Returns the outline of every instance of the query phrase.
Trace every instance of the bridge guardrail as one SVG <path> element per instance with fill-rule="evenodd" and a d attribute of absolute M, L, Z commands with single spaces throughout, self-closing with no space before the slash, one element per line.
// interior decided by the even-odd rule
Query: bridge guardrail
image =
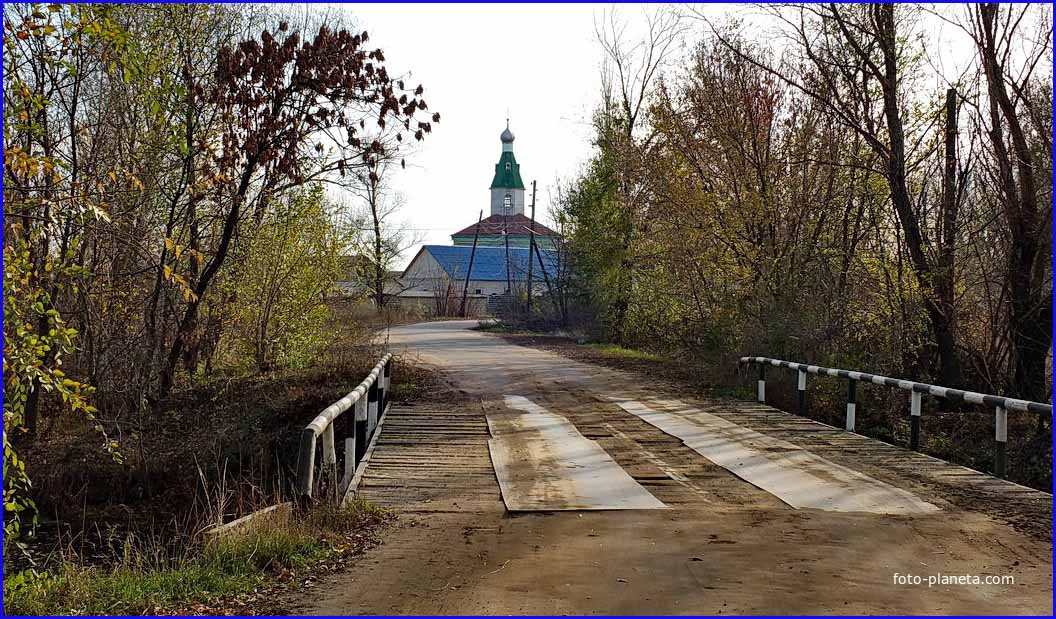
<path fill-rule="evenodd" d="M 306 506 L 312 502 L 315 487 L 316 451 L 321 438 L 323 459 L 319 478 L 328 477 L 333 490 L 332 498 L 336 503 L 343 497 L 349 485 L 385 410 L 386 393 L 390 386 L 393 355 L 387 352 L 362 382 L 351 392 L 319 413 L 301 432 L 296 470 L 297 476 L 295 488 L 299 504 Z M 339 451 L 344 471 L 338 482 L 338 459 Z M 354 415 L 351 421 L 343 414 L 354 408 Z"/>
<path fill-rule="evenodd" d="M 911 449 L 919 450 L 921 399 L 925 394 L 937 397 L 995 407 L 995 451 L 994 464 L 995 474 L 1002 478 L 1006 477 L 1007 410 L 1052 414 L 1052 405 L 1043 403 L 955 389 L 867 373 L 805 364 L 763 357 L 746 356 L 739 359 L 738 365 L 758 364 L 757 399 L 760 403 L 765 403 L 765 369 L 767 365 L 787 368 L 798 372 L 796 414 L 805 416 L 807 411 L 806 384 L 808 374 L 832 376 L 848 380 L 848 394 L 845 421 L 845 430 L 854 432 L 856 407 L 856 385 L 859 380 L 883 386 L 893 387 L 911 392 Z"/>

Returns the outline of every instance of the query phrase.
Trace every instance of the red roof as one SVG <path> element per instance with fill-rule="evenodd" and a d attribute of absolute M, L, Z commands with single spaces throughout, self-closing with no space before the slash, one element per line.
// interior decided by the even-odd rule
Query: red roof
<path fill-rule="evenodd" d="M 480 235 L 485 236 L 502 235 L 505 228 L 510 236 L 528 236 L 532 229 L 532 222 L 528 217 L 522 214 L 516 214 L 506 217 L 496 214 L 482 220 L 480 224 Z M 546 236 L 557 237 L 559 234 L 538 222 L 534 222 L 534 231 L 537 236 Z M 473 237 L 476 233 L 477 223 L 453 234 L 452 237 Z"/>

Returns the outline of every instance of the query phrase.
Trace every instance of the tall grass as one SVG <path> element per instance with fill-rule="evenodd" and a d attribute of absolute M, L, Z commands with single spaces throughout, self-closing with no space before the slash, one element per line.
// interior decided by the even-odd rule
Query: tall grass
<path fill-rule="evenodd" d="M 207 528 L 262 506 L 263 491 L 232 486 L 224 466 L 213 482 L 199 466 L 201 487 L 196 499 L 181 523 L 158 530 L 120 533 L 97 531 L 98 539 L 91 547 L 110 556 L 86 557 L 84 534 L 65 541 L 42 567 L 39 575 L 28 571 L 11 578 L 5 568 L 4 614 L 35 615 L 76 614 L 153 614 L 178 611 L 202 604 L 209 606 L 246 594 L 277 577 L 295 574 L 331 557 L 356 552 L 371 544 L 378 529 L 388 520 L 388 513 L 361 501 L 345 507 L 322 506 L 287 519 L 262 518 L 247 530 L 219 537 L 206 534 Z M 281 501 L 275 495 L 268 503 Z"/>

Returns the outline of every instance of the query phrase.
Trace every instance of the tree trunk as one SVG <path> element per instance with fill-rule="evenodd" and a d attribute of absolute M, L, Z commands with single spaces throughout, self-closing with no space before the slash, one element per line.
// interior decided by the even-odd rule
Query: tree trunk
<path fill-rule="evenodd" d="M 1050 249 L 1049 231 L 1042 226 L 1038 203 L 1034 159 L 1020 116 L 1007 91 L 1005 70 L 1001 64 L 999 48 L 1002 27 L 998 22 L 1000 5 L 990 3 L 977 6 L 979 31 L 976 38 L 988 87 L 991 127 L 990 136 L 998 166 L 998 178 L 1001 186 L 1010 241 L 1009 254 L 1005 278 L 1010 295 L 1009 306 L 1009 328 L 1014 357 L 1013 388 L 1017 396 L 1043 402 L 1048 396 L 1046 363 L 1052 339 L 1052 292 L 1045 278 Z M 1038 432 L 1045 432 L 1049 424 L 1048 417 L 1044 416 L 1039 419 Z M 1006 146 L 1003 129 L 1006 122 L 1013 152 Z"/>
<path fill-rule="evenodd" d="M 942 323 L 943 335 L 938 335 L 940 358 L 947 360 L 941 364 L 941 378 L 944 385 L 957 386 L 961 381 L 961 370 L 955 347 L 954 333 L 956 326 L 955 292 L 956 270 L 956 234 L 959 206 L 959 186 L 957 178 L 957 138 L 958 130 L 957 91 L 951 87 L 946 94 L 945 154 L 942 201 L 940 214 L 941 232 L 937 235 L 938 255 L 933 275 L 938 311 L 944 319 Z"/>
<path fill-rule="evenodd" d="M 194 296 L 190 299 L 178 327 L 172 346 L 169 351 L 159 379 L 159 398 L 167 397 L 173 387 L 177 365 L 196 325 L 199 306 L 206 291 L 228 255 L 230 247 L 251 180 L 256 168 L 258 161 L 255 157 L 248 161 L 242 175 L 238 189 L 232 199 L 232 205 L 225 219 L 220 241 L 216 253 L 203 270 L 194 290 Z"/>
<path fill-rule="evenodd" d="M 376 204 L 372 203 L 372 208 L 374 228 L 374 293 L 376 306 L 380 311 L 385 305 L 386 301 L 384 291 L 385 269 L 385 262 L 383 253 L 381 224 Z"/>
<path fill-rule="evenodd" d="M 937 346 L 940 380 L 944 386 L 957 387 L 961 382 L 961 374 L 955 346 L 952 307 L 943 307 L 939 294 L 944 278 L 951 276 L 933 268 L 925 251 L 920 226 L 913 209 L 906 177 L 905 136 L 899 108 L 897 87 L 898 79 L 897 39 L 894 18 L 894 7 L 889 4 L 879 4 L 872 7 L 878 40 L 884 57 L 883 74 L 880 79 L 884 101 L 884 113 L 889 135 L 890 145 L 886 163 L 886 173 L 893 204 L 904 234 L 915 276 L 921 288 L 924 304 Z"/>

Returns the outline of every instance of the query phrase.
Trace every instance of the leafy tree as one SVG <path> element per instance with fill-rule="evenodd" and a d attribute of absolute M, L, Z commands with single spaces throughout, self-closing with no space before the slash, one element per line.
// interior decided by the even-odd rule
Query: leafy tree
<path fill-rule="evenodd" d="M 1048 57 L 1051 77 L 1052 31 L 1051 20 L 1046 18 L 1040 31 L 1017 68 L 1012 51 L 1025 27 L 1022 22 L 1028 13 L 1027 7 L 1003 7 L 995 2 L 973 6 L 969 31 L 976 45 L 987 90 L 985 120 L 991 155 L 989 175 L 1002 207 L 1009 245 L 1003 287 L 1008 297 L 1008 333 L 1013 353 L 1013 385 L 1017 393 L 1036 400 L 1044 400 L 1050 393 L 1047 384 L 1051 376 L 1047 366 L 1053 333 L 1052 312 L 1052 152 L 1051 95 L 1039 99 L 1038 93 L 1051 93 L 1051 83 L 1039 84 L 1034 72 L 1044 57 Z M 1038 430 L 1047 433 L 1044 419 Z"/>
<path fill-rule="evenodd" d="M 367 47 L 367 35 L 323 27 L 300 33 L 275 19 L 272 9 L 208 5 L 17 4 L 4 6 L 5 472 L 5 504 L 25 514 L 27 483 L 16 447 L 33 436 L 38 424 L 65 421 L 71 409 L 96 425 L 94 405 L 105 411 L 106 431 L 125 423 L 129 414 L 139 417 L 123 442 L 134 444 L 146 417 L 173 388 L 178 370 L 198 371 L 201 358 L 211 359 L 229 302 L 213 288 L 254 266 L 254 251 L 264 251 L 268 276 L 289 268 L 300 292 L 319 286 L 302 297 L 272 296 L 275 308 L 302 302 L 313 325 L 318 325 L 320 280 L 297 279 L 297 269 L 268 252 L 284 243 L 321 264 L 320 243 L 338 238 L 324 206 L 312 207 L 301 187 L 336 181 L 384 156 L 398 158 L 401 145 L 424 138 L 439 117 L 428 114 L 421 87 L 409 88 L 387 73 L 383 51 Z M 260 364 L 292 363 L 288 338 L 275 342 L 276 324 L 289 317 L 282 310 L 262 321 Z M 293 337 L 319 337 L 295 320 L 281 327 Z M 145 468 L 151 460 L 141 447 L 137 460 Z M 17 526 L 18 518 L 5 518 L 5 525 Z"/>
<path fill-rule="evenodd" d="M 353 170 L 388 152 L 385 145 L 375 136 L 390 124 L 398 126 L 397 142 L 403 142 L 405 132 L 420 141 L 440 117 L 434 113 L 431 120 L 420 118 L 427 108 L 421 85 L 409 92 L 402 81 L 389 76 L 381 49 L 368 50 L 366 33 L 355 34 L 322 26 L 312 40 L 304 40 L 283 21 L 274 31 L 264 30 L 258 39 L 246 39 L 236 46 L 223 46 L 218 52 L 216 81 L 205 100 L 218 108 L 223 130 L 212 152 L 211 186 L 199 196 L 221 222 L 215 231 L 210 255 L 189 282 L 189 296 L 161 371 L 159 393 L 164 396 L 171 390 L 179 359 L 193 338 L 201 302 L 231 251 L 240 222 L 248 215 L 259 223 L 274 196 L 289 188 Z"/>
<path fill-rule="evenodd" d="M 93 425 L 102 438 L 102 446 L 119 458 L 116 443 L 108 438 L 95 417 L 96 409 L 90 402 L 92 386 L 67 376 L 61 365 L 74 349 L 78 333 L 59 309 L 64 298 L 76 293 L 87 272 L 77 261 L 84 227 L 109 220 L 97 187 L 86 187 L 79 175 L 77 140 L 55 125 L 49 111 L 68 81 L 78 82 L 77 68 L 111 54 L 119 54 L 126 35 L 104 12 L 88 7 L 64 7 L 53 4 L 5 8 L 4 221 L 4 520 L 5 552 L 17 547 L 23 513 L 34 510 L 25 464 L 14 449 L 21 435 L 36 433 L 41 399 L 48 394 L 64 413 L 75 413 Z M 76 107 L 77 96 L 63 101 Z"/>
<path fill-rule="evenodd" d="M 222 284 L 222 298 L 233 299 L 227 313 L 230 317 L 232 333 L 240 343 L 248 344 L 257 370 L 267 371 L 279 366 L 302 366 L 311 362 L 329 337 L 324 326 L 330 314 L 325 300 L 333 293 L 342 268 L 341 249 L 347 242 L 346 236 L 333 224 L 327 211 L 323 187 L 318 183 L 289 192 L 276 201 L 275 210 L 262 223 L 247 246 L 247 258 L 236 265 L 228 283 Z"/>
<path fill-rule="evenodd" d="M 557 212 L 558 223 L 567 233 L 567 248 L 577 276 L 570 285 L 584 288 L 575 294 L 591 300 L 602 331 L 620 338 L 622 329 L 621 298 L 631 249 L 626 243 L 632 224 L 629 211 L 621 206 L 617 199 L 617 188 L 615 173 L 616 162 L 614 157 L 603 149 L 591 162 L 586 172 L 562 194 L 561 208 Z"/>

